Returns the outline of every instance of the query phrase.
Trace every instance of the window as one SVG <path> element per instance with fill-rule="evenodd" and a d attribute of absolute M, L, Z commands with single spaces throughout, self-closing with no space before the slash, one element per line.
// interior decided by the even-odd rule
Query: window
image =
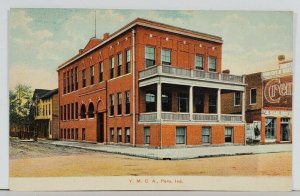
<path fill-rule="evenodd" d="M 209 97 L 209 113 L 217 113 L 217 95 L 213 94 L 210 94 Z"/>
<path fill-rule="evenodd" d="M 63 94 L 66 94 L 66 73 L 67 72 L 63 73 Z"/>
<path fill-rule="evenodd" d="M 150 144 L 150 128 L 148 127 L 144 127 L 144 144 Z"/>
<path fill-rule="evenodd" d="M 122 93 L 118 93 L 117 96 L 118 100 L 117 105 L 118 105 L 117 112 L 118 110 L 117 114 L 120 115 L 122 114 Z"/>
<path fill-rule="evenodd" d="M 60 139 L 63 139 L 63 129 L 60 129 L 60 137 L 59 135 Z"/>
<path fill-rule="evenodd" d="M 234 95 L 234 106 L 240 106 L 241 98 L 241 92 L 235 92 Z"/>
<path fill-rule="evenodd" d="M 114 57 L 111 57 L 110 60 L 110 79 L 114 78 Z"/>
<path fill-rule="evenodd" d="M 78 67 L 75 67 L 75 90 L 78 90 Z"/>
<path fill-rule="evenodd" d="M 203 70 L 203 56 L 199 55 L 195 55 L 195 69 L 199 70 Z"/>
<path fill-rule="evenodd" d="M 92 102 L 90 102 L 88 108 L 88 118 L 94 118 L 94 106 Z"/>
<path fill-rule="evenodd" d="M 161 58 L 162 64 L 165 65 L 171 65 L 171 50 L 167 49 L 162 49 Z"/>
<path fill-rule="evenodd" d="M 275 139 L 276 137 L 275 138 L 276 128 L 276 118 L 266 118 L 265 133 L 266 140 L 267 139 Z"/>
<path fill-rule="evenodd" d="M 70 139 L 70 129 L 67 129 L 68 133 L 67 131 L 67 139 Z"/>
<path fill-rule="evenodd" d="M 86 74 L 85 70 L 86 69 L 82 70 L 82 88 L 86 87 Z"/>
<path fill-rule="evenodd" d="M 155 48 L 151 47 L 147 47 L 146 45 L 145 52 L 146 68 L 150 67 L 155 65 Z"/>
<path fill-rule="evenodd" d="M 103 80 L 103 63 L 102 61 L 99 65 L 99 82 L 102 82 Z"/>
<path fill-rule="evenodd" d="M 123 75 L 122 74 L 122 53 L 121 53 L 117 55 L 117 59 L 118 61 L 117 64 L 118 62 L 117 72 L 117 76 Z"/>
<path fill-rule="evenodd" d="M 146 98 L 145 96 L 146 106 L 146 112 L 152 112 L 156 111 L 156 104 L 155 100 L 156 102 L 155 94 L 150 93 L 147 93 L 145 94 Z"/>
<path fill-rule="evenodd" d="M 126 53 L 126 69 L 125 70 L 126 74 L 131 72 L 131 65 L 130 60 L 131 62 L 131 57 L 130 50 L 127 50 Z"/>
<path fill-rule="evenodd" d="M 51 105 L 49 103 L 49 115 L 51 115 Z"/>
<path fill-rule="evenodd" d="M 176 130 L 176 144 L 185 144 L 186 142 L 186 128 L 184 127 L 177 127 Z"/>
<path fill-rule="evenodd" d="M 81 105 L 80 115 L 81 119 L 87 118 L 86 117 L 86 109 L 84 104 Z"/>
<path fill-rule="evenodd" d="M 94 66 L 91 66 L 90 69 L 90 85 L 93 85 L 94 83 Z"/>
<path fill-rule="evenodd" d="M 67 107 L 67 120 L 70 120 L 70 104 L 68 104 Z"/>
<path fill-rule="evenodd" d="M 131 128 L 127 127 L 125 129 L 125 143 L 130 143 L 130 129 Z"/>
<path fill-rule="evenodd" d="M 131 92 L 127 91 L 125 93 L 125 112 L 126 114 L 130 114 L 130 93 Z"/>
<path fill-rule="evenodd" d="M 200 94 L 194 97 L 195 111 L 197 113 L 203 113 L 204 111 L 204 94 Z"/>
<path fill-rule="evenodd" d="M 216 72 L 216 58 L 214 57 L 209 57 L 209 61 L 208 59 L 209 65 L 209 71 L 214 72 Z"/>
<path fill-rule="evenodd" d="M 203 127 L 202 130 L 202 144 L 210 144 L 211 142 L 211 128 L 209 127 Z"/>
<path fill-rule="evenodd" d="M 67 91 L 69 94 L 70 90 L 70 73 L 71 72 L 67 71 Z"/>
<path fill-rule="evenodd" d="M 172 100 L 171 97 L 172 99 L 171 93 L 165 93 L 167 94 L 162 94 L 162 99 L 161 97 L 162 101 L 162 111 L 171 111 L 172 104 Z"/>
<path fill-rule="evenodd" d="M 84 141 L 86 138 L 85 128 L 82 128 L 82 140 Z"/>
<path fill-rule="evenodd" d="M 118 135 L 117 142 L 120 143 L 122 142 L 122 129 L 121 128 L 117 128 Z"/>
<path fill-rule="evenodd" d="M 75 140 L 78 140 L 78 128 L 76 128 L 75 131 Z"/>
<path fill-rule="evenodd" d="M 74 117 L 74 103 L 71 103 L 71 118 L 73 121 Z"/>
<path fill-rule="evenodd" d="M 225 127 L 225 143 L 232 143 L 233 141 L 233 128 L 231 127 Z"/>
<path fill-rule="evenodd" d="M 71 131 L 71 139 L 74 139 L 74 128 L 72 128 Z"/>
<path fill-rule="evenodd" d="M 177 99 L 178 103 L 178 109 L 177 107 L 178 111 L 179 112 L 189 112 L 189 97 L 187 93 L 179 93 L 178 100 Z"/>
<path fill-rule="evenodd" d="M 76 102 L 75 105 L 75 119 L 78 119 L 78 102 Z"/>
<path fill-rule="evenodd" d="M 64 105 L 64 120 L 66 120 L 66 105 Z"/>
<path fill-rule="evenodd" d="M 74 79 L 73 81 L 74 78 L 73 73 L 73 69 L 71 69 L 71 92 L 74 91 Z"/>
<path fill-rule="evenodd" d="M 66 133 L 66 129 L 64 129 L 64 134 L 63 138 L 66 139 L 67 138 Z"/>
<path fill-rule="evenodd" d="M 114 128 L 110 128 L 110 142 L 114 142 Z"/>
<path fill-rule="evenodd" d="M 113 116 L 114 114 L 114 94 L 111 94 L 110 97 L 110 116 Z"/>
<path fill-rule="evenodd" d="M 256 89 L 251 89 L 250 92 L 250 104 L 256 104 Z"/>

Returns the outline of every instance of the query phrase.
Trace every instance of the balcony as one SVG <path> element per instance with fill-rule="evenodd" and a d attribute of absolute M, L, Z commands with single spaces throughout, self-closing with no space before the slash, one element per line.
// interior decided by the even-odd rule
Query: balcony
<path fill-rule="evenodd" d="M 200 70 L 193 70 L 181 68 L 172 67 L 172 66 L 163 65 L 160 65 L 151 67 L 139 72 L 139 79 L 140 81 L 156 76 L 161 76 L 172 77 L 190 79 L 194 80 L 211 81 L 221 83 L 234 84 L 245 85 L 243 76 L 240 76 L 228 74 L 224 74 L 213 72 L 207 72 Z"/>
<path fill-rule="evenodd" d="M 189 122 L 187 121 L 194 122 L 227 122 L 236 123 L 243 122 L 243 118 L 242 115 L 230 114 L 221 114 L 220 116 L 220 120 L 218 120 L 218 114 L 196 113 L 192 113 L 192 119 L 190 113 L 161 112 L 161 120 L 166 121 L 180 121 Z M 142 122 L 156 122 L 160 120 L 158 117 L 157 112 L 152 112 L 150 113 L 140 113 L 139 117 L 139 121 Z"/>

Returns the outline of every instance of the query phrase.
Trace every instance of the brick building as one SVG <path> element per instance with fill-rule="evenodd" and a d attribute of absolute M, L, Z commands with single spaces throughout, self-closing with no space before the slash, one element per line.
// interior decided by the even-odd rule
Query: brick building
<path fill-rule="evenodd" d="M 278 62 L 279 68 L 275 70 L 250 74 L 245 76 L 246 88 L 246 114 L 247 130 L 246 137 L 258 140 L 261 144 L 270 143 L 275 143 L 292 142 L 292 78 L 293 80 L 292 71 L 292 61 L 281 60 Z M 224 99 L 231 100 L 222 108 L 228 112 L 233 114 L 242 110 L 239 100 L 240 94 L 237 92 L 225 95 Z M 254 131 L 256 128 L 259 134 L 255 136 Z"/>
<path fill-rule="evenodd" d="M 243 77 L 222 73 L 222 38 L 215 36 L 176 27 L 138 18 L 115 32 L 111 34 L 105 33 L 102 39 L 91 38 L 84 49 L 79 50 L 78 54 L 58 67 L 60 111 L 60 139 L 109 144 L 143 146 L 158 148 L 180 146 L 215 145 L 232 144 L 245 144 L 245 110 L 235 114 L 231 114 L 221 109 L 222 97 L 226 94 L 239 91 L 241 103 L 245 104 L 244 100 L 245 82 Z"/>
<path fill-rule="evenodd" d="M 33 102 L 35 109 L 34 120 L 35 118 L 35 130 L 40 138 L 54 139 L 58 139 L 59 129 L 59 102 L 58 89 L 51 90 L 41 89 L 35 89 L 33 96 Z"/>

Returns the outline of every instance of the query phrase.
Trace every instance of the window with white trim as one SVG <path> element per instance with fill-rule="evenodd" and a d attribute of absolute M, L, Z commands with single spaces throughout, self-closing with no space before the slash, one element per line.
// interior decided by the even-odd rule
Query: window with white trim
<path fill-rule="evenodd" d="M 145 62 L 146 60 L 145 64 L 146 68 L 150 67 L 155 65 L 155 48 L 153 47 L 146 46 L 145 49 Z"/>
<path fill-rule="evenodd" d="M 162 65 L 171 65 L 171 50 L 169 49 L 162 49 L 161 52 L 161 59 Z"/>
<path fill-rule="evenodd" d="M 208 61 L 209 63 L 209 71 L 214 72 L 216 72 L 216 58 L 214 57 L 209 57 Z"/>
<path fill-rule="evenodd" d="M 198 70 L 203 70 L 203 56 L 201 55 L 195 55 L 195 69 Z"/>
<path fill-rule="evenodd" d="M 233 127 L 225 127 L 225 143 L 232 143 L 233 141 Z"/>
<path fill-rule="evenodd" d="M 211 142 L 211 128 L 209 127 L 202 127 L 202 144 L 210 144 Z"/>
<path fill-rule="evenodd" d="M 185 144 L 186 142 L 186 127 L 176 127 L 176 144 Z"/>

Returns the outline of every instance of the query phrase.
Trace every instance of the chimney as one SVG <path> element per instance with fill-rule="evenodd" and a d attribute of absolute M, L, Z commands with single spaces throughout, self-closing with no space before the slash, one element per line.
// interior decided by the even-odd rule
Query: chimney
<path fill-rule="evenodd" d="M 285 55 L 278 55 L 278 63 L 280 63 L 284 61 L 285 61 Z"/>
<path fill-rule="evenodd" d="M 225 74 L 230 74 L 230 70 L 228 69 L 224 70 L 221 72 Z"/>
<path fill-rule="evenodd" d="M 103 40 L 105 40 L 109 38 L 110 37 L 109 33 L 104 33 L 103 36 Z"/>

